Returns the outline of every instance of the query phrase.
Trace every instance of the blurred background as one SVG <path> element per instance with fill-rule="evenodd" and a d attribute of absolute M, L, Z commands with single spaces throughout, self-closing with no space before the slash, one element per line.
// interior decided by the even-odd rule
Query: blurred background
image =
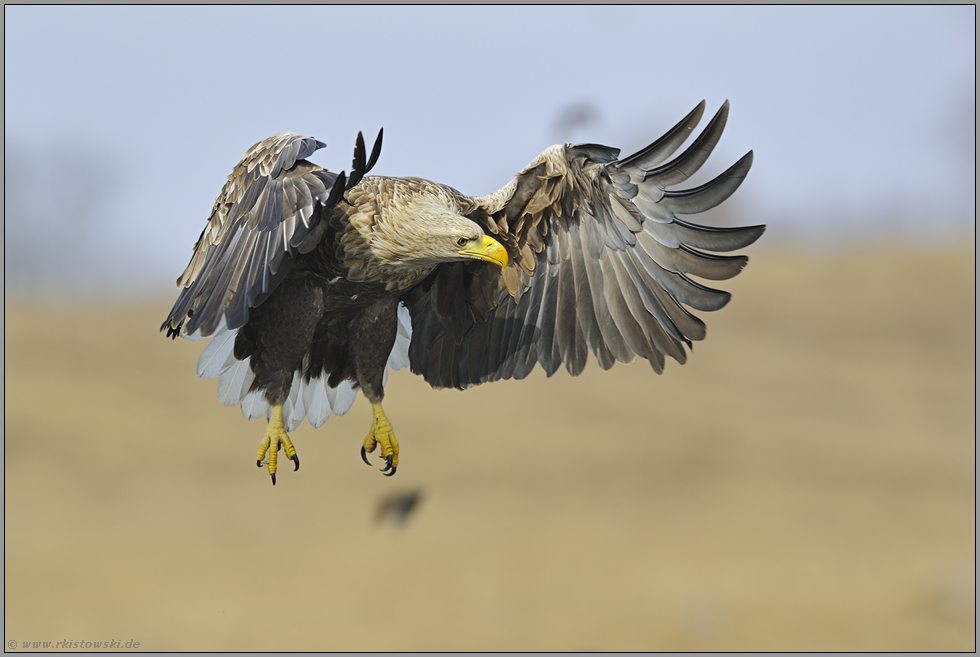
<path fill-rule="evenodd" d="M 4 366 L 5 370 L 5 629 L 7 642 L 134 639 L 151 650 L 975 650 L 975 7 L 694 8 L 4 7 L 5 14 Z M 305 424 L 293 435 L 304 464 L 273 487 L 250 463 L 263 427 L 216 403 L 215 382 L 193 376 L 201 343 L 165 341 L 157 331 L 175 297 L 174 285 L 227 174 L 250 144 L 287 129 L 328 143 L 310 159 L 335 171 L 349 168 L 356 131 L 386 133 L 376 174 L 422 176 L 476 195 L 493 192 L 552 142 L 595 142 L 634 151 L 661 135 L 703 98 L 709 115 L 727 98 L 733 106 L 725 136 L 691 186 L 709 180 L 751 148 L 756 160 L 743 187 L 705 220 L 717 224 L 768 223 L 745 272 L 727 284 L 734 302 L 706 319 L 710 335 L 683 368 L 672 362 L 659 378 L 644 363 L 498 384 L 460 393 L 432 390 L 406 371 L 392 375 L 385 404 L 403 448 L 403 465 L 390 481 L 362 465 L 357 452 L 370 417 L 365 401 L 317 431 Z M 461 429 L 457 419 L 490 412 L 498 425 Z"/>

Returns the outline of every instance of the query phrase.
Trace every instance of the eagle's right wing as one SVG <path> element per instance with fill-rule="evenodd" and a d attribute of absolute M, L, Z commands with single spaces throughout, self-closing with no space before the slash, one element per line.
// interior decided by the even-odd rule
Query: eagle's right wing
<path fill-rule="evenodd" d="M 370 160 L 366 162 L 363 138 L 359 133 L 351 177 L 348 181 L 344 173 L 334 174 L 303 159 L 325 145 L 316 139 L 286 132 L 263 140 L 248 150 L 228 178 L 215 203 L 208 222 L 197 242 L 190 263 L 177 281 L 181 293 L 162 328 L 170 336 L 208 337 L 220 328 L 237 329 L 247 322 L 250 310 L 272 289 L 284 273 L 286 256 L 310 251 L 317 244 L 325 226 L 319 220 L 323 213 L 315 211 L 318 204 L 327 210 L 339 202 L 345 190 L 353 186 L 374 165 L 380 152 L 381 134 L 376 142 Z"/>

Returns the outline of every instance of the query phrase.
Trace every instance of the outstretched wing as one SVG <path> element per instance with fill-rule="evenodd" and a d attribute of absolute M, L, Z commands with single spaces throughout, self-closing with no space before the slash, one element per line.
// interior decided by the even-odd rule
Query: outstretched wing
<path fill-rule="evenodd" d="M 693 131 L 704 111 L 704 101 L 658 141 L 626 158 L 618 159 L 619 149 L 589 144 L 550 147 L 501 191 L 475 199 L 471 217 L 508 248 L 513 263 L 500 275 L 487 266 L 443 265 L 427 286 L 418 287 L 406 301 L 412 315 L 413 331 L 410 354 L 412 368 L 434 386 L 463 388 L 495 379 L 524 378 L 539 362 L 550 377 L 562 363 L 573 376 L 582 371 L 590 350 L 604 369 L 641 355 L 660 373 L 667 354 L 683 364 L 687 356 L 683 345 L 705 338 L 705 324 L 684 307 L 710 312 L 727 304 L 730 294 L 697 283 L 687 275 L 716 280 L 733 278 L 748 262 L 745 256 L 719 256 L 701 250 L 727 252 L 752 244 L 766 227 L 712 228 L 682 221 L 677 215 L 696 214 L 717 206 L 737 189 L 752 164 L 751 152 L 715 179 L 697 188 L 675 191 L 666 188 L 686 180 L 700 168 L 720 138 L 728 116 L 727 100 L 695 142 L 679 156 L 663 165 Z"/>
<path fill-rule="evenodd" d="M 181 334 L 196 337 L 207 337 L 219 330 L 239 328 L 247 322 L 249 309 L 261 302 L 286 272 L 291 262 L 286 256 L 310 251 L 317 243 L 325 227 L 319 220 L 324 213 L 317 208 L 329 209 L 341 199 L 344 190 L 357 183 L 376 161 L 380 151 L 381 134 L 376 142 L 370 162 L 366 164 L 363 138 L 359 133 L 350 182 L 343 173 L 334 174 L 303 159 L 325 145 L 313 138 L 289 133 L 281 133 L 258 143 L 248 150 L 228 178 L 215 203 L 208 222 L 197 242 L 190 262 L 176 284 L 183 289 L 162 328 L 171 337 Z"/>

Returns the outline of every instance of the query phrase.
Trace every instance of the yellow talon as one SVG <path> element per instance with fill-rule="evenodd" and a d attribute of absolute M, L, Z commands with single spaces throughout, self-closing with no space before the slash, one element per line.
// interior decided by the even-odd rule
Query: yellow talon
<path fill-rule="evenodd" d="M 381 457 L 387 461 L 386 467 L 383 469 L 388 477 L 394 474 L 398 464 L 399 448 L 390 423 L 387 418 L 380 403 L 372 404 L 373 420 L 370 432 L 365 439 L 362 450 L 362 458 L 367 462 L 365 453 L 372 453 L 380 443 L 381 449 Z"/>
<path fill-rule="evenodd" d="M 273 406 L 269 424 L 259 448 L 257 459 L 257 465 L 261 466 L 267 453 L 269 454 L 268 463 L 268 471 L 271 475 L 273 486 L 276 482 L 277 458 L 279 449 L 285 449 L 287 458 L 293 460 L 295 465 L 294 470 L 299 470 L 299 459 L 295 449 L 284 428 L 282 421 L 282 405 Z"/>

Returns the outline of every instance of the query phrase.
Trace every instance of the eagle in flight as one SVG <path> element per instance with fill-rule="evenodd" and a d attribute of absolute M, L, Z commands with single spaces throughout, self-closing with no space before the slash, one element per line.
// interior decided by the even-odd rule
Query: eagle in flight
<path fill-rule="evenodd" d="M 200 377 L 218 377 L 218 400 L 227 405 L 240 405 L 246 418 L 269 417 L 256 462 L 266 465 L 275 485 L 279 449 L 299 468 L 299 458 L 288 435 L 306 418 L 318 429 L 332 413 L 345 414 L 360 388 L 372 405 L 373 421 L 360 451 L 364 460 L 379 447 L 386 476 L 396 473 L 400 448 L 382 406 L 388 370 L 408 366 L 435 388 L 466 388 L 492 380 L 526 377 L 538 363 L 550 377 L 562 364 L 573 377 L 583 370 L 590 351 L 603 369 L 641 356 L 660 374 L 667 355 L 684 364 L 687 346 L 705 337 L 705 324 L 685 307 L 710 312 L 725 306 L 731 296 L 689 278 L 721 280 L 736 276 L 748 262 L 746 256 L 716 255 L 749 246 L 761 236 L 765 226 L 710 228 L 678 218 L 714 208 L 736 191 L 752 164 L 751 151 L 710 182 L 692 189 L 672 190 L 702 167 L 722 135 L 729 112 L 727 100 L 688 149 L 667 162 L 700 123 L 704 101 L 658 140 L 629 157 L 619 158 L 619 149 L 593 144 L 551 146 L 501 189 L 483 197 L 467 196 L 448 186 L 418 178 L 367 176 L 381 153 L 380 131 L 369 157 L 359 133 L 350 174 L 332 172 L 305 160 L 325 144 L 311 137 L 282 132 L 249 148 L 222 188 L 187 267 L 177 281 L 180 295 L 162 326 L 168 337 L 211 338 L 196 367 Z"/>

